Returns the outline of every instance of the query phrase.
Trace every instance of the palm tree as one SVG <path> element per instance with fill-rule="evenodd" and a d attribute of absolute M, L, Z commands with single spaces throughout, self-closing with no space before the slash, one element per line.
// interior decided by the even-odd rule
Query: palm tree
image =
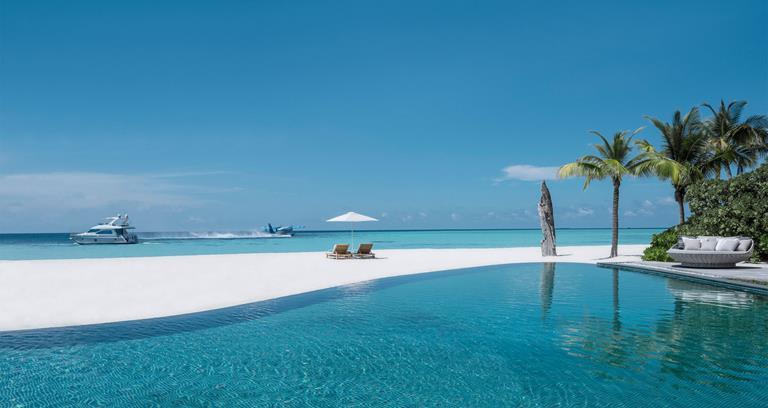
<path fill-rule="evenodd" d="M 577 161 L 563 165 L 557 173 L 560 178 L 579 176 L 585 176 L 584 190 L 588 187 L 592 180 L 612 179 L 613 187 L 612 230 L 611 250 L 610 257 L 617 257 L 618 235 L 619 192 L 622 180 L 625 175 L 634 175 L 647 171 L 648 163 L 644 154 L 632 157 L 632 139 L 642 128 L 633 132 L 623 131 L 614 133 L 612 141 L 607 140 L 603 135 L 596 131 L 591 132 L 599 137 L 602 143 L 598 143 L 594 145 L 599 155 L 589 155 L 581 157 Z"/>
<path fill-rule="evenodd" d="M 728 177 L 732 177 L 731 165 L 736 165 L 737 174 L 742 174 L 746 168 L 754 166 L 760 157 L 768 153 L 768 117 L 764 115 L 755 115 L 748 117 L 745 121 L 741 122 L 741 112 L 748 102 L 744 101 L 735 101 L 727 104 L 722 100 L 717 109 L 706 103 L 702 105 L 711 111 L 713 117 L 707 120 L 704 127 L 709 137 L 709 145 L 714 154 L 716 169 L 715 177 L 719 178 L 721 169 L 725 170 Z"/>
<path fill-rule="evenodd" d="M 707 152 L 707 137 L 703 129 L 703 125 L 700 119 L 698 108 L 694 107 L 688 113 L 683 116 L 680 111 L 675 111 L 671 124 L 649 116 L 645 117 L 660 131 L 662 138 L 662 149 L 658 152 L 647 140 L 638 140 L 638 146 L 647 153 L 646 159 L 656 163 L 654 174 L 663 179 L 669 179 L 674 189 L 674 197 L 679 207 L 679 221 L 681 225 L 685 220 L 685 197 L 688 187 L 695 182 L 704 178 L 712 166 L 711 156 Z M 664 160 L 668 161 L 667 166 L 661 165 Z"/>

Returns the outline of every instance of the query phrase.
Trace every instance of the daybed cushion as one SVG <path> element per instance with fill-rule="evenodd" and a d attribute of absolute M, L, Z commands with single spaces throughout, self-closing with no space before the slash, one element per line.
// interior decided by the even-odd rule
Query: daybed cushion
<path fill-rule="evenodd" d="M 739 239 L 739 244 L 736 250 L 739 251 L 747 251 L 751 248 L 752 244 L 752 240 L 750 239 Z"/>
<path fill-rule="evenodd" d="M 715 249 L 717 251 L 735 251 L 739 245 L 740 241 L 736 238 L 723 238 L 718 240 Z"/>
<path fill-rule="evenodd" d="M 701 242 L 701 248 L 699 249 L 706 251 L 712 251 L 716 250 L 717 243 L 718 241 L 718 237 L 708 236 L 702 236 L 698 237 Z"/>
<path fill-rule="evenodd" d="M 682 237 L 683 247 L 684 250 L 700 250 L 701 248 L 701 242 L 699 239 L 687 237 Z"/>

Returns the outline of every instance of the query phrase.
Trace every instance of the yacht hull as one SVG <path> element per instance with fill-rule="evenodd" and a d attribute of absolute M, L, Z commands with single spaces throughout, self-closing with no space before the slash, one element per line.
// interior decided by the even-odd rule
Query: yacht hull
<path fill-rule="evenodd" d="M 127 240 L 121 237 L 102 237 L 84 236 L 80 236 L 74 235 L 69 238 L 76 243 L 81 245 L 118 244 L 134 244 L 138 243 L 138 239 L 133 239 Z"/>

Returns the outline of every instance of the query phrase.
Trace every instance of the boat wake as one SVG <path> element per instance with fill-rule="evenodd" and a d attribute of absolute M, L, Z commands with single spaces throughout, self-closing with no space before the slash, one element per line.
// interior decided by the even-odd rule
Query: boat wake
<path fill-rule="evenodd" d="M 285 235 L 272 234 L 256 231 L 240 231 L 238 232 L 146 232 L 137 234 L 141 240 L 158 240 L 211 239 L 249 239 L 272 238 L 286 238 L 291 236 Z"/>

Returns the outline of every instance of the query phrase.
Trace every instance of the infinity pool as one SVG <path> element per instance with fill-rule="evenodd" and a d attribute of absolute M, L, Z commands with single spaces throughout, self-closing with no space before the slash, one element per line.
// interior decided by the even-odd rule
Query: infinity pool
<path fill-rule="evenodd" d="M 768 299 L 759 296 L 638 273 L 577 264 L 517 264 L 385 279 L 211 312 L 138 322 L 0 334 L 0 407 L 121 406 L 512 406 L 535 407 L 566 406 L 653 406 L 696 407 L 721 406 L 756 407 L 768 404 Z"/>

